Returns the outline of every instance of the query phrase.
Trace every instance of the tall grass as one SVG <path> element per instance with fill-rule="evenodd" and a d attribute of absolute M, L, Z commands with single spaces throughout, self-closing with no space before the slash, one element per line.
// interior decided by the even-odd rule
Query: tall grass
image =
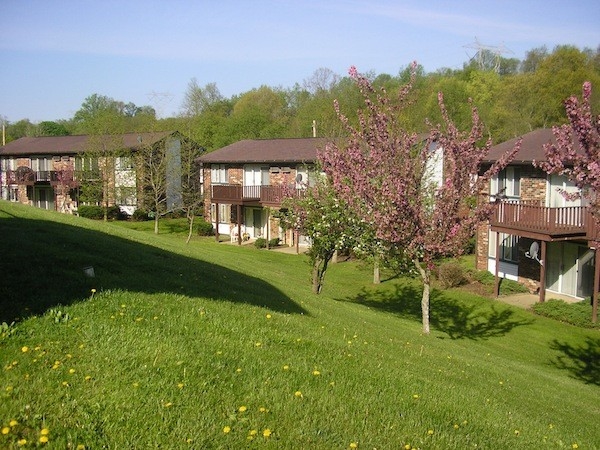
<path fill-rule="evenodd" d="M 500 448 L 600 448 L 600 438 L 595 427 L 598 417 L 600 335 L 594 330 L 584 330 L 459 291 L 434 291 L 432 298 L 432 336 L 421 335 L 419 310 L 420 286 L 410 279 L 390 280 L 373 287 L 370 272 L 350 262 L 332 266 L 321 296 L 311 295 L 306 257 L 213 242 L 211 238 L 196 238 L 187 246 L 182 235 L 145 232 L 0 202 L 1 321 L 9 323 L 0 338 L 0 449 L 21 447 L 141 449 L 152 448 L 194 449 L 281 448 L 297 449 Z M 86 277 L 82 268 L 93 265 L 96 277 Z"/>

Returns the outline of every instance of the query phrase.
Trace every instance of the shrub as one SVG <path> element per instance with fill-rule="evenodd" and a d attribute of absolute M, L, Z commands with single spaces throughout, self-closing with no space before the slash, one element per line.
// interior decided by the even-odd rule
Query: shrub
<path fill-rule="evenodd" d="M 459 263 L 454 261 L 445 262 L 440 265 L 438 273 L 438 278 L 442 285 L 445 289 L 459 286 L 464 283 L 466 279 L 465 274 L 465 270 Z"/>
<path fill-rule="evenodd" d="M 147 211 L 143 209 L 137 209 L 133 212 L 132 217 L 131 217 L 133 221 L 137 221 L 139 222 L 151 220 L 150 219 Z"/>
<path fill-rule="evenodd" d="M 267 240 L 263 238 L 257 238 L 254 244 L 254 246 L 258 249 L 266 248 L 267 242 Z"/>
<path fill-rule="evenodd" d="M 532 309 L 536 314 L 581 327 L 588 328 L 600 328 L 600 323 L 595 324 L 591 322 L 592 307 L 589 300 L 585 300 L 575 303 L 568 303 L 561 300 L 551 299 L 543 303 L 537 303 L 532 306 Z"/>
<path fill-rule="evenodd" d="M 82 205 L 78 207 L 78 213 L 80 217 L 97 220 L 102 220 L 104 216 L 104 210 L 101 206 L 93 205 Z"/>
<path fill-rule="evenodd" d="M 273 238 L 268 241 L 269 247 L 275 247 L 279 246 L 280 242 L 280 239 L 278 238 Z"/>
<path fill-rule="evenodd" d="M 204 220 L 199 220 L 195 225 L 197 232 L 199 236 L 214 236 L 214 229 L 211 223 Z"/>

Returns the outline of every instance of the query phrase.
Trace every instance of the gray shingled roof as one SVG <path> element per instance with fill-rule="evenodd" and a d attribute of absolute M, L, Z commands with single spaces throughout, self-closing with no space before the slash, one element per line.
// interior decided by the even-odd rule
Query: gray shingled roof
<path fill-rule="evenodd" d="M 199 161 L 206 163 L 271 163 L 315 162 L 317 158 L 317 149 L 323 148 L 328 140 L 321 138 L 282 138 L 280 139 L 248 140 L 242 140 L 199 157 Z"/>
<path fill-rule="evenodd" d="M 76 154 L 85 151 L 89 136 L 85 135 L 76 135 L 74 136 L 32 137 L 24 137 L 11 142 L 0 148 L 0 156 L 53 155 Z M 140 147 L 140 137 L 142 144 L 153 144 L 174 133 L 166 131 L 167 132 L 145 133 L 128 133 L 122 135 L 123 143 L 123 148 L 128 148 L 134 150 Z"/>
<path fill-rule="evenodd" d="M 549 128 L 535 130 L 522 136 L 523 140 L 520 150 L 514 158 L 511 164 L 530 164 L 534 161 L 545 161 L 544 145 L 551 142 L 556 143 L 552 130 Z M 513 149 L 519 138 L 514 138 L 492 147 L 484 163 L 490 163 L 494 162 L 507 152 Z"/>

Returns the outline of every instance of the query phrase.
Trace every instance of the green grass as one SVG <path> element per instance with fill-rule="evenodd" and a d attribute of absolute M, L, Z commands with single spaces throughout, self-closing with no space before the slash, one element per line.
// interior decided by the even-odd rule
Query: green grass
<path fill-rule="evenodd" d="M 408 446 L 425 449 L 510 448 L 600 448 L 596 427 L 600 389 L 600 337 L 597 331 L 577 328 L 459 290 L 432 291 L 432 335 L 421 335 L 419 283 L 409 279 L 389 280 L 376 287 L 370 284 L 371 271 L 355 263 L 332 264 L 321 296 L 312 296 L 306 257 L 213 242 L 212 238 L 195 238 L 186 246 L 184 235 L 132 230 L 113 223 L 97 222 L 0 202 L 0 272 L 0 322 L 12 323 L 0 335 L 0 429 L 0 448 L 18 448 L 18 441 L 26 438 L 25 448 L 38 446 L 41 429 L 49 429 L 47 448 L 106 448 L 233 449 L 244 448 L 297 449 L 344 449 L 357 442 L 360 449 L 396 449 Z M 97 277 L 85 277 L 82 268 L 93 265 Z"/>

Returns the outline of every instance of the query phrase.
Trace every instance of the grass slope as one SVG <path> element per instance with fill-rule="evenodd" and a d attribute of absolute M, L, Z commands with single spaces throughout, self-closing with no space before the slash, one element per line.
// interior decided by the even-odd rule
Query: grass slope
<path fill-rule="evenodd" d="M 389 280 L 377 287 L 370 285 L 371 273 L 350 262 L 331 266 L 322 296 L 312 296 L 305 257 L 215 243 L 210 239 L 195 238 L 188 246 L 179 234 L 158 235 L 0 202 L 0 303 L 0 322 L 19 321 L 3 330 L 0 340 L 0 449 L 29 447 L 137 449 L 156 448 L 230 449 L 239 448 L 373 449 L 562 448 L 599 448 L 600 337 L 596 330 L 584 330 L 459 291 L 434 291 L 432 299 L 432 335 L 422 336 L 419 310 L 420 286 L 412 280 Z M 82 268 L 92 265 L 97 277 L 85 278 Z"/>

